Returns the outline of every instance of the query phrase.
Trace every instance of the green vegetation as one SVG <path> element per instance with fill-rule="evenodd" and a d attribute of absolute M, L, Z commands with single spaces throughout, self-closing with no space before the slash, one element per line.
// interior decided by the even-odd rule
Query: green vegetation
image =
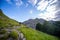
<path fill-rule="evenodd" d="M 60 21 L 56 21 L 55 23 L 50 23 L 47 21 L 45 21 L 44 24 L 37 23 L 36 26 L 36 30 L 38 30 L 46 33 L 49 34 L 59 37 L 60 37 Z"/>
<path fill-rule="evenodd" d="M 55 31 L 55 35 L 60 37 L 60 21 L 57 21 L 53 24 L 56 26 Z"/>
<path fill-rule="evenodd" d="M 18 33 L 16 31 L 12 31 L 10 34 L 10 38 L 11 37 L 17 40 L 18 38 Z"/>
<path fill-rule="evenodd" d="M 4 34 L 8 31 L 5 30 L 0 30 L 0 34 Z"/>
<path fill-rule="evenodd" d="M 43 25 L 39 23 L 37 23 L 36 26 L 36 30 L 42 31 L 41 30 L 43 29 Z"/>
<path fill-rule="evenodd" d="M 24 27 L 22 27 L 17 30 L 21 31 L 23 34 L 24 32 L 24 34 L 26 38 L 26 40 L 60 40 L 58 38 L 44 33 L 42 32 L 37 31 L 33 29 Z"/>

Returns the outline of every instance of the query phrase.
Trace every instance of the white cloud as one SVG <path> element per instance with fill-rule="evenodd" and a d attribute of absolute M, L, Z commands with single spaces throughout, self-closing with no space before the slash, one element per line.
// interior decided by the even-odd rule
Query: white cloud
<path fill-rule="evenodd" d="M 55 20 L 53 19 L 57 16 L 55 16 L 57 11 L 56 10 L 56 6 L 54 5 L 50 6 L 49 5 L 44 13 L 42 13 L 38 14 L 39 18 L 42 18 L 46 20 Z"/>
<path fill-rule="evenodd" d="M 38 6 L 37 5 L 37 10 L 41 10 L 41 11 L 45 10 L 45 9 L 47 6 L 48 5 L 48 1 L 43 1 L 45 0 L 42 1 L 37 4 Z"/>
<path fill-rule="evenodd" d="M 54 0 L 50 0 L 48 2 L 50 3 Z"/>
<path fill-rule="evenodd" d="M 55 14 L 47 12 L 38 14 L 40 19 L 41 18 L 42 18 L 46 20 L 53 20 L 51 19 L 55 18 Z"/>
<path fill-rule="evenodd" d="M 50 6 L 48 6 L 46 10 L 46 11 L 50 13 L 55 11 L 56 10 L 56 6 L 54 5 Z"/>
<path fill-rule="evenodd" d="M 22 5 L 24 3 L 20 0 L 14 0 L 16 5 L 17 7 L 18 5 L 18 7 Z"/>
<path fill-rule="evenodd" d="M 33 5 L 36 5 L 37 1 L 38 0 L 29 0 L 27 1 Z"/>
<path fill-rule="evenodd" d="M 58 1 L 56 0 L 55 0 L 50 3 L 51 4 L 56 3 Z"/>
<path fill-rule="evenodd" d="M 30 10 L 29 13 L 32 14 L 33 12 L 33 10 Z"/>
<path fill-rule="evenodd" d="M 60 15 L 57 19 L 56 17 L 58 17 L 56 15 L 58 11 L 59 13 L 60 10 L 55 10 L 55 7 L 57 6 L 49 6 L 47 9 L 47 11 L 43 13 L 38 14 L 38 18 L 42 18 L 48 21 L 51 20 L 55 20 L 53 21 L 60 20 Z"/>
<path fill-rule="evenodd" d="M 44 11 L 45 9 L 46 8 L 52 4 L 57 2 L 57 0 L 53 0 L 45 1 L 47 0 L 42 0 L 36 5 L 38 5 L 37 8 L 37 10 Z"/>
<path fill-rule="evenodd" d="M 14 4 L 19 7 L 23 4 L 22 0 L 7 0 L 5 1 L 11 4 Z M 13 2 L 12 3 L 12 1 L 13 1 Z"/>
<path fill-rule="evenodd" d="M 6 2 L 9 2 L 7 3 L 12 4 L 11 0 L 6 0 Z"/>

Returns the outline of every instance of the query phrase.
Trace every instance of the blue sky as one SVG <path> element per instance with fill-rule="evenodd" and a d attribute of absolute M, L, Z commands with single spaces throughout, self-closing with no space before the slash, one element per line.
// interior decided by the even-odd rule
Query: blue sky
<path fill-rule="evenodd" d="M 42 18 L 46 20 L 54 20 L 54 19 L 56 16 L 55 15 L 57 11 L 56 10 L 57 0 L 0 0 L 0 10 L 1 8 L 6 16 L 7 14 L 7 16 L 20 22 L 22 22 L 29 19 L 40 18 Z"/>

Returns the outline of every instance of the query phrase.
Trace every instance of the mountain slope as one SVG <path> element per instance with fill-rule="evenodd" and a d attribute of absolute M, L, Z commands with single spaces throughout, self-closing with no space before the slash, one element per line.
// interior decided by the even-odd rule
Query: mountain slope
<path fill-rule="evenodd" d="M 11 19 L 5 15 L 3 13 L 1 9 L 0 11 L 0 40 L 21 40 L 19 39 L 23 40 L 25 38 L 20 38 L 24 35 L 20 35 L 24 33 L 19 32 L 17 29 L 23 26 L 24 28 L 24 25 L 22 24 L 18 24 L 20 23 L 15 20 Z"/>
<path fill-rule="evenodd" d="M 2 27 L 7 27 L 11 26 L 9 27 L 13 26 L 12 27 L 20 24 L 16 21 L 12 19 L 11 19 L 5 15 L 4 15 L 2 11 L 0 9 L 0 27 L 1 25 L 0 29 Z"/>
<path fill-rule="evenodd" d="M 12 19 L 11 19 L 5 15 L 4 15 L 2 11 L 0 9 L 0 40 L 59 40 L 59 38 L 45 34 L 46 33 L 39 32 L 37 31 L 26 27 L 25 25 L 21 24 L 18 22 Z"/>
<path fill-rule="evenodd" d="M 52 20 L 51 21 L 45 21 L 44 19 L 38 19 L 37 17 L 36 19 L 29 19 L 29 20 L 23 22 L 23 24 L 27 25 L 29 27 L 46 33 L 51 35 L 53 35 L 58 37 L 60 37 L 60 21 L 52 21 Z M 39 24 L 39 25 L 36 24 Z M 41 25 L 39 26 L 39 25 Z M 37 29 L 37 28 L 39 28 Z"/>

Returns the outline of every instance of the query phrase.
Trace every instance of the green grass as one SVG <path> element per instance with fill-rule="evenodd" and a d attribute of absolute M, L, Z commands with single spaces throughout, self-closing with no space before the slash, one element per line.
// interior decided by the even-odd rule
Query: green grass
<path fill-rule="evenodd" d="M 59 40 L 59 38 L 46 34 L 42 32 L 37 31 L 30 28 L 23 27 L 17 30 L 21 31 L 23 34 L 24 34 L 27 40 Z"/>
<path fill-rule="evenodd" d="M 10 34 L 10 38 L 11 37 L 17 40 L 18 38 L 18 33 L 16 31 L 12 31 Z"/>
<path fill-rule="evenodd" d="M 6 27 L 17 26 L 20 24 L 14 20 L 5 18 L 4 19 L 0 19 L 0 27 Z"/>

